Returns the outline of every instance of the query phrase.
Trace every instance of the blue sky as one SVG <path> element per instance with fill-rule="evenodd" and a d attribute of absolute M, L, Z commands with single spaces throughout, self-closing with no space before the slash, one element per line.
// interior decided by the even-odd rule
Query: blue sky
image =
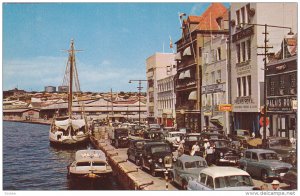
<path fill-rule="evenodd" d="M 57 86 L 62 84 L 68 54 L 61 49 L 68 49 L 72 38 L 75 40 L 75 48 L 85 50 L 77 54 L 77 67 L 82 91 L 103 92 L 110 91 L 110 87 L 115 91 L 136 91 L 136 84 L 129 84 L 128 79 L 146 79 L 145 66 L 146 58 L 157 52 L 162 52 L 164 43 L 165 52 L 172 52 L 169 46 L 169 34 L 172 38 L 173 43 L 179 39 L 181 33 L 178 12 L 184 12 L 189 15 L 200 15 L 211 3 L 65 3 L 15 4 L 3 4 L 3 68 L 2 74 L 3 90 L 8 90 L 16 87 L 30 91 L 43 91 L 46 85 Z"/>

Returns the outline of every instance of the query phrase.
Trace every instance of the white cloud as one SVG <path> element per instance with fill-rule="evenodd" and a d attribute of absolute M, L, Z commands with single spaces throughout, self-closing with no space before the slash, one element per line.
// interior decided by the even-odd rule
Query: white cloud
<path fill-rule="evenodd" d="M 190 15 L 199 15 L 199 11 L 203 5 L 199 3 L 200 4 L 195 4 L 192 8 L 190 12 Z"/>
<path fill-rule="evenodd" d="M 108 60 L 103 60 L 100 65 L 110 65 L 112 63 Z"/>

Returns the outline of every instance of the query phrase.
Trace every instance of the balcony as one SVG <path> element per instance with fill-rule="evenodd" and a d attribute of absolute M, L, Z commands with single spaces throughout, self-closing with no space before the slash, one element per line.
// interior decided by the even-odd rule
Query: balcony
<path fill-rule="evenodd" d="M 177 86 L 176 84 L 176 89 L 183 88 L 191 88 L 196 87 L 196 83 L 195 79 L 192 79 L 188 80 L 184 80 L 180 82 L 178 82 Z"/>

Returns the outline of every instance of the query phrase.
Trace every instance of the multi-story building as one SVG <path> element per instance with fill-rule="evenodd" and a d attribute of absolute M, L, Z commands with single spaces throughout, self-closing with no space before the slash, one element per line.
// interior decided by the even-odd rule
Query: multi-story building
<path fill-rule="evenodd" d="M 157 87 L 158 92 L 157 94 L 158 110 L 157 123 L 162 124 L 167 127 L 174 126 L 174 122 L 176 118 L 175 106 L 176 100 L 176 96 L 174 88 L 174 77 L 176 73 L 176 70 L 177 69 L 173 68 L 169 70 L 169 76 L 165 78 L 161 79 L 157 81 L 158 89 Z"/>
<path fill-rule="evenodd" d="M 176 42 L 177 46 L 177 53 L 175 58 L 177 62 L 176 88 L 176 119 L 178 127 L 186 127 L 190 128 L 194 131 L 201 131 L 201 105 L 202 67 L 202 50 L 204 46 L 205 40 L 210 40 L 211 37 L 220 34 L 222 34 L 227 31 L 222 30 L 225 24 L 225 20 L 222 20 L 224 14 L 227 10 L 223 4 L 219 3 L 212 3 L 204 13 L 200 16 L 188 16 L 182 23 L 182 37 Z"/>
<path fill-rule="evenodd" d="M 228 104 L 227 73 L 227 50 L 228 26 L 223 28 L 223 30 L 227 30 L 227 32 L 222 31 L 223 33 L 213 36 L 208 40 L 207 39 L 202 50 L 202 59 L 203 64 L 202 69 L 202 108 L 202 123 L 203 127 L 208 127 L 212 124 L 218 127 L 228 131 L 228 114 L 229 113 L 221 109 L 226 104 Z M 228 12 L 225 12 L 221 19 L 228 20 Z"/>
<path fill-rule="evenodd" d="M 155 53 L 155 54 L 147 58 L 146 63 L 146 74 L 148 83 L 147 92 L 147 109 L 148 123 L 157 123 L 157 119 L 159 115 L 158 108 L 158 80 L 168 77 L 170 73 L 174 69 L 173 67 L 175 63 L 174 60 L 175 54 L 171 53 Z"/>
<path fill-rule="evenodd" d="M 268 63 L 266 72 L 267 92 L 267 115 L 270 120 L 270 135 L 274 136 L 287 137 L 296 137 L 296 133 L 297 99 L 297 45 L 297 38 L 285 38 L 283 42 L 281 50 L 277 53 L 273 59 Z"/>
<path fill-rule="evenodd" d="M 257 55 L 264 53 L 264 49 L 260 48 L 265 44 L 265 24 L 268 25 L 267 29 L 267 33 L 268 40 L 267 45 L 276 48 L 280 47 L 281 41 L 285 35 L 287 35 L 289 31 L 288 29 L 272 27 L 269 25 L 290 27 L 294 30 L 297 30 L 297 3 L 232 3 L 230 9 L 231 45 L 230 50 L 231 54 L 230 63 L 230 74 L 231 82 L 230 86 L 231 100 L 230 100 L 233 105 L 233 115 L 234 129 L 246 129 L 251 131 L 258 135 L 260 128 L 259 124 L 261 107 L 263 106 L 264 100 L 264 55 Z M 270 48 L 267 52 L 271 52 Z"/>

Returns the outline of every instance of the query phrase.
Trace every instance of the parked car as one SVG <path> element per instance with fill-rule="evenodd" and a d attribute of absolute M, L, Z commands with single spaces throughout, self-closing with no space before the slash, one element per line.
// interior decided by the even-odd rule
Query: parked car
<path fill-rule="evenodd" d="M 142 152 L 141 163 L 142 168 L 148 169 L 151 173 L 152 176 L 156 176 L 158 172 L 163 172 L 165 171 L 167 167 L 171 167 L 173 160 L 173 156 L 169 145 L 165 143 L 161 142 L 150 142 L 144 144 Z"/>
<path fill-rule="evenodd" d="M 162 127 L 158 124 L 149 124 L 149 129 L 155 129 L 160 130 L 161 128 Z"/>
<path fill-rule="evenodd" d="M 297 156 L 296 155 L 296 150 L 297 149 L 293 148 L 292 144 L 288 138 L 276 137 L 269 137 L 267 141 L 267 148 L 274 151 L 279 154 L 278 155 L 279 159 L 280 159 L 285 162 L 289 163 L 293 165 L 296 165 Z"/>
<path fill-rule="evenodd" d="M 212 156 L 208 159 L 206 159 L 209 165 L 213 164 L 211 163 L 218 165 L 237 165 L 240 158 L 240 155 L 238 150 L 231 148 L 230 141 L 225 139 L 210 139 L 207 141 L 209 141 L 211 145 L 209 146 L 214 146 L 214 151 Z M 199 155 L 204 154 L 205 149 L 204 148 L 204 142 L 201 142 L 200 145 L 200 151 L 203 152 Z"/>
<path fill-rule="evenodd" d="M 158 141 L 163 141 L 165 140 L 165 136 L 163 132 L 159 130 L 147 130 L 149 131 L 144 131 L 143 135 L 144 137 L 144 139 L 148 139 Z"/>
<path fill-rule="evenodd" d="M 213 139 L 227 139 L 227 137 L 225 135 L 217 133 L 218 132 L 201 132 L 200 136 L 201 138 L 201 140 L 208 139 L 208 140 Z"/>
<path fill-rule="evenodd" d="M 143 127 L 142 127 L 138 125 L 135 125 L 131 127 L 130 130 L 130 135 L 137 136 L 138 136 L 142 133 Z"/>
<path fill-rule="evenodd" d="M 128 160 L 132 161 L 133 162 L 138 166 L 140 165 L 141 158 L 142 154 L 143 147 L 146 142 L 150 140 L 141 139 L 137 139 L 139 140 L 130 140 L 129 143 L 129 147 L 127 151 Z"/>
<path fill-rule="evenodd" d="M 191 133 L 191 129 L 190 128 L 182 127 L 177 130 L 180 132 L 182 132 L 186 134 Z"/>
<path fill-rule="evenodd" d="M 252 177 L 260 177 L 262 181 L 267 182 L 271 180 L 272 179 L 280 179 L 281 176 L 285 175 L 292 166 L 291 164 L 286 163 L 279 160 L 278 157 L 277 153 L 271 150 L 261 149 L 248 149 L 247 151 L 246 149 L 244 156 L 240 159 L 239 163 L 239 167 L 252 175 Z"/>
<path fill-rule="evenodd" d="M 129 130 L 125 128 L 112 128 L 111 130 L 110 128 L 108 134 L 111 141 L 111 144 L 115 146 L 116 148 L 123 147 L 128 147 L 129 137 Z"/>
<path fill-rule="evenodd" d="M 197 156 L 181 155 L 183 156 L 178 157 L 176 161 L 173 165 L 173 169 L 170 174 L 171 183 L 172 182 L 173 182 L 179 185 L 182 189 L 186 190 L 187 188 L 188 181 L 191 179 L 195 179 L 199 176 L 200 171 L 207 167 L 207 164 L 204 158 Z"/>
<path fill-rule="evenodd" d="M 285 183 L 289 185 L 290 185 L 290 189 L 297 190 L 297 169 L 298 168 L 294 167 L 292 168 L 283 176 L 281 180 Z"/>
<path fill-rule="evenodd" d="M 240 169 L 232 167 L 221 167 L 215 166 L 217 167 L 209 167 L 202 170 L 199 175 L 198 178 L 189 180 L 187 188 L 189 190 L 205 190 L 203 191 L 212 190 L 217 190 L 221 191 L 228 190 L 228 191 L 239 190 L 245 191 L 249 190 L 253 190 L 254 186 L 251 176 L 246 172 Z"/>
<path fill-rule="evenodd" d="M 180 142 L 183 138 L 185 134 L 181 132 L 170 132 L 166 135 L 165 139 L 167 143 L 171 146 L 173 150 L 177 149 L 180 143 Z"/>
<path fill-rule="evenodd" d="M 190 154 L 192 147 L 196 142 L 200 143 L 202 141 L 200 135 L 200 133 L 191 133 L 187 134 L 184 138 L 184 153 L 186 154 Z"/>

